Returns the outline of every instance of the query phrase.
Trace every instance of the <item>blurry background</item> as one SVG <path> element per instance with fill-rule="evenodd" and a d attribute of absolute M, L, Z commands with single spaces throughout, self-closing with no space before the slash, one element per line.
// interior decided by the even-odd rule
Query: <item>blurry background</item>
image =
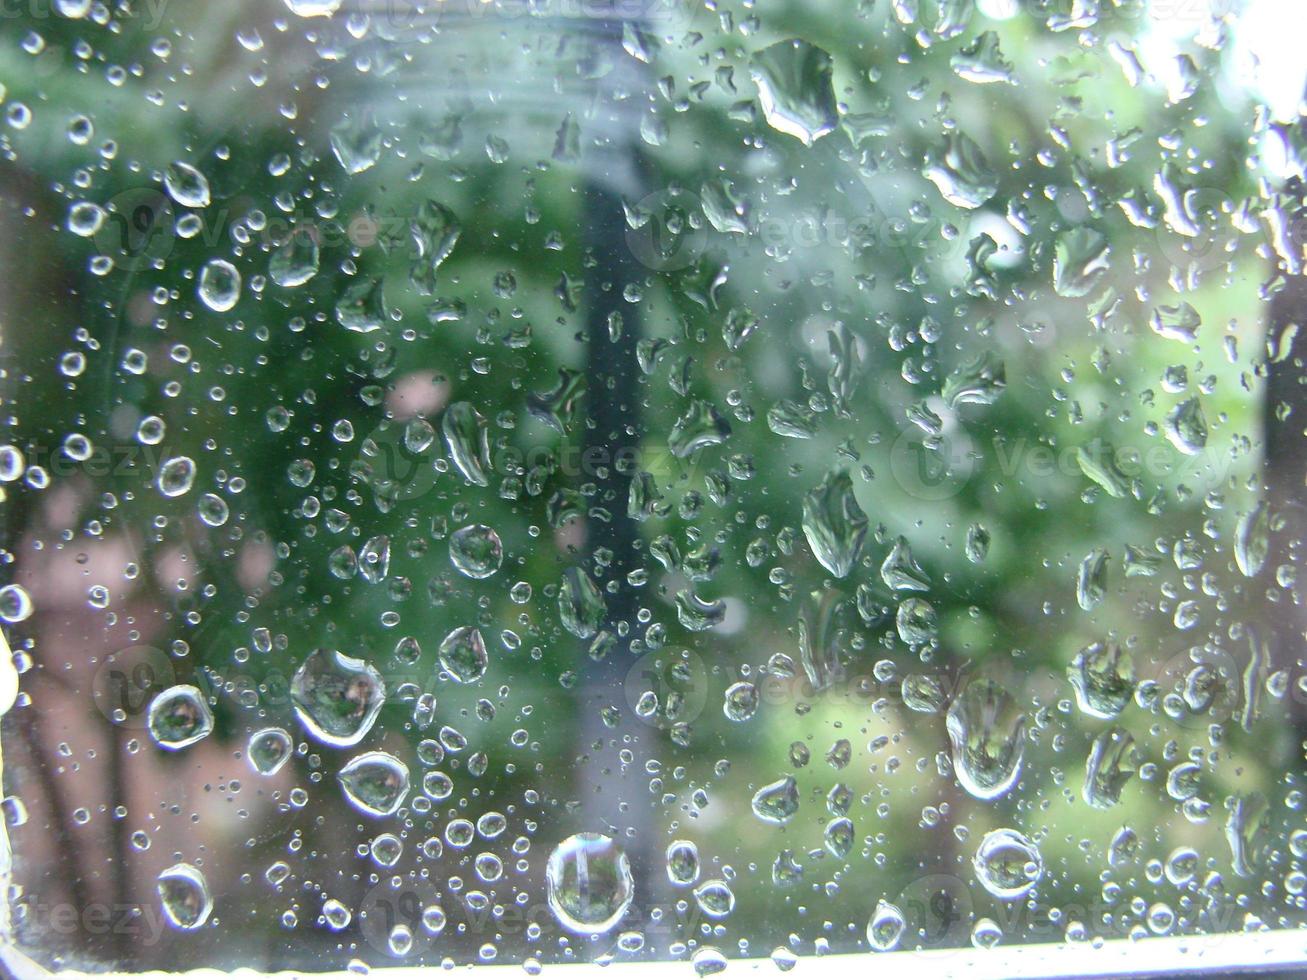
<path fill-rule="evenodd" d="M 1010 943 L 1302 925 L 1302 621 L 1296 579 L 1301 504 L 1301 64 L 1276 39 L 1298 37 L 1283 4 L 1058 0 L 589 4 L 409 0 L 332 3 L 60 2 L 8 8 L 0 25 L 0 321 L 3 331 L 5 581 L 22 587 L 0 604 L 22 683 L 3 728 L 16 938 L 44 964 L 323 969 L 365 963 L 680 956 L 705 943 L 732 955 L 867 949 L 866 923 L 881 898 L 906 912 L 905 946 L 966 945 L 983 917 Z M 1021 782 L 997 801 L 975 800 L 952 775 L 944 715 L 905 707 L 901 682 L 929 676 L 947 703 L 973 677 L 1002 684 L 1026 719 Z M 611 834 L 630 854 L 636 882 L 625 950 L 563 932 L 545 904 L 544 862 L 558 841 L 583 830 Z M 286 697 L 293 672 L 320 645 L 368 659 L 385 675 L 389 700 L 358 749 L 334 749 L 309 739 Z M 843 469 L 869 530 L 846 576 L 818 563 L 803 528 L 805 496 Z M 1120 644 L 1144 687 L 1112 723 L 1082 710 L 1066 672 L 1078 652 L 1096 642 Z M 382 748 L 409 764 L 415 785 L 401 814 L 374 821 L 345 802 L 335 774 L 357 751 Z M 1025 901 L 1002 902 L 978 883 L 971 860 L 984 833 L 1006 826 L 1038 843 L 1044 875 Z M 149 699 L 173 683 L 196 684 L 213 707 L 213 734 L 175 754 L 156 747 L 145 724 Z M 1134 739 L 1134 770 L 1115 807 L 1089 808 L 1081 792 L 1091 743 L 1115 722 Z M 174 931 L 158 916 L 157 874 L 181 860 L 202 869 L 216 905 L 203 930 Z M 735 910 L 716 919 L 666 877 L 663 852 L 676 838 L 697 844 L 704 879 L 728 880 Z M 397 958 L 375 925 L 382 901 L 442 907 L 448 924 Z M 486 677 L 464 686 L 439 673 L 436 648 L 455 627 L 479 626 L 490 652 Z M 450 563 L 450 533 L 471 523 L 493 527 L 504 549 L 498 573 L 472 580 Z M 485 486 L 465 478 L 441 431 L 455 402 L 478 412 Z M 284 726 L 298 748 L 279 773 L 259 776 L 244 757 L 251 732 Z M 577 568 L 604 599 L 597 640 L 567 628 L 559 604 L 583 589 Z M 754 792 L 792 774 L 801 806 L 783 827 L 752 815 Z M 454 847 L 449 821 L 504 814 L 503 835 Z M 239 295 L 202 299 L 200 279 L 213 259 L 239 270 Z M 880 566 L 902 537 L 921 587 L 895 588 Z M 172 498 L 157 489 L 165 460 L 193 459 L 194 485 Z M 367 845 L 385 831 L 403 838 L 399 862 L 383 868 Z M 453 795 L 417 805 L 428 770 L 450 775 Z M 723 711 L 728 687 L 756 684 L 757 710 L 742 709 Z M 320 919 L 327 898 L 355 913 L 339 933 Z M 481 852 L 502 858 L 502 878 L 477 880 Z M 425 765 L 418 742 L 442 740 L 444 761 Z M 1107 860 L 1124 827 L 1139 847 Z M 357 567 L 385 543 L 389 567 Z M 208 198 L 174 164 L 202 173 Z"/>

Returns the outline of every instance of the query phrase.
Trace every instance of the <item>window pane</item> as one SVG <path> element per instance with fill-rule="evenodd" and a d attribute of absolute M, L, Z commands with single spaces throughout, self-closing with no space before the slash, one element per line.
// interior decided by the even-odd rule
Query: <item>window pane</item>
<path fill-rule="evenodd" d="M 490 0 L 41 0 L 0 10 L 0 347 L 3 671 L 9 950 L 46 968 L 340 970 L 402 965 L 689 961 L 705 976 L 732 960 L 876 952 L 944 976 L 973 949 L 1070 942 L 1114 965 L 1112 942 L 1176 940 L 1307 925 L 1302 639 L 1304 209 L 1301 57 L 1284 42 L 1304 24 L 1272 0 L 812 0 Z"/>

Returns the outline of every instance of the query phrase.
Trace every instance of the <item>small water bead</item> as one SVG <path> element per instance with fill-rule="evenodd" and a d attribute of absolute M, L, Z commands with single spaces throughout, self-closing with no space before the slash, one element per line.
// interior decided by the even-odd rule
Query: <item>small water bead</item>
<path fill-rule="evenodd" d="M 185 863 L 180 863 L 170 867 L 159 874 L 156 886 L 164 915 L 169 924 L 178 930 L 188 931 L 198 929 L 208 920 L 213 908 L 213 901 L 204 876 L 197 867 Z"/>
<path fill-rule="evenodd" d="M 563 927 L 575 933 L 602 933 L 613 929 L 625 914 L 634 897 L 634 885 L 629 860 L 621 847 L 605 835 L 587 832 L 574 835 L 561 842 L 550 855 L 546 868 L 547 899 L 550 909 Z"/>
<path fill-rule="evenodd" d="M 288 732 L 280 727 L 268 727 L 255 732 L 251 735 L 247 747 L 247 754 L 250 764 L 259 775 L 269 776 L 275 774 L 286 764 L 292 754 L 293 742 Z"/>
<path fill-rule="evenodd" d="M 501 539 L 494 529 L 482 524 L 473 524 L 455 531 L 450 538 L 449 547 L 451 562 L 462 574 L 474 579 L 483 579 L 494 575 L 502 564 L 503 552 Z"/>
<path fill-rule="evenodd" d="M 456 818 L 447 824 L 445 830 L 445 840 L 450 846 L 461 849 L 470 845 L 475 837 L 475 825 L 465 818 Z"/>
<path fill-rule="evenodd" d="M 498 856 L 490 852 L 483 852 L 478 854 L 474 862 L 474 867 L 478 876 L 483 881 L 489 883 L 499 880 L 503 873 L 503 862 Z"/>
<path fill-rule="evenodd" d="M 337 776 L 348 800 L 362 812 L 373 817 L 387 816 L 396 812 L 408 794 L 410 785 L 408 767 L 393 755 L 383 751 L 374 751 L 361 754 L 348 762 Z"/>
<path fill-rule="evenodd" d="M 291 679 L 290 694 L 297 716 L 310 734 L 326 745 L 344 747 L 357 744 L 371 729 L 385 701 L 385 687 L 380 673 L 366 661 L 326 648 L 319 648 L 309 655 Z"/>
<path fill-rule="evenodd" d="M 159 492 L 165 496 L 171 498 L 183 495 L 191 489 L 196 475 L 196 465 L 190 457 L 178 456 L 166 460 L 160 467 L 156 482 Z"/>
<path fill-rule="evenodd" d="M 148 712 L 148 728 L 156 743 L 167 750 L 179 750 L 195 743 L 207 736 L 213 730 L 213 715 L 204 696 L 195 686 L 182 684 L 171 687 L 159 693 L 151 702 Z"/>
<path fill-rule="evenodd" d="M 976 874 L 982 885 L 995 897 L 1005 900 L 1013 900 L 1025 896 L 1034 886 L 1043 874 L 1043 860 L 1037 847 L 1025 836 L 1014 830 L 1004 828 L 986 834 L 978 849 L 973 863 Z"/>

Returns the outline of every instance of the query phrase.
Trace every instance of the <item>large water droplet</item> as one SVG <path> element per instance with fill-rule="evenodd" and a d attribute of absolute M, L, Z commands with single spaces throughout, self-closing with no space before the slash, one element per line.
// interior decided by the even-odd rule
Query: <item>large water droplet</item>
<path fill-rule="evenodd" d="M 1099 734 L 1092 744 L 1086 766 L 1086 773 L 1082 796 L 1088 804 L 1097 809 L 1107 809 L 1119 802 L 1122 790 L 1136 769 L 1133 735 L 1120 726 L 1114 725 Z"/>
<path fill-rule="evenodd" d="M 198 295 L 205 305 L 215 312 L 226 312 L 235 307 L 240 297 L 242 282 L 241 274 L 230 262 L 220 259 L 209 260 L 204 267 L 200 276 Z"/>
<path fill-rule="evenodd" d="M 502 544 L 499 536 L 493 528 L 483 524 L 473 524 L 462 528 L 451 535 L 449 547 L 451 562 L 463 574 L 474 579 L 482 579 L 492 576 L 500 568 L 503 558 Z"/>
<path fill-rule="evenodd" d="M 311 280 L 319 271 L 320 253 L 316 237 L 310 229 L 298 228 L 293 230 L 286 240 L 273 253 L 269 261 L 269 276 L 276 284 L 285 288 L 299 287 Z"/>
<path fill-rule="evenodd" d="M 180 456 L 167 459 L 159 469 L 156 481 L 157 488 L 165 497 L 175 497 L 183 495 L 191 489 L 196 475 L 195 463 L 190 457 Z"/>
<path fill-rule="evenodd" d="M 550 909 L 563 927 L 575 933 L 600 933 L 609 931 L 619 922 L 631 904 L 634 894 L 634 884 L 628 859 L 624 851 L 609 836 L 593 833 L 579 833 L 561 842 L 550 855 L 546 868 L 547 899 Z"/>
<path fill-rule="evenodd" d="M 731 433 L 730 425 L 709 402 L 695 399 L 686 411 L 673 425 L 668 438 L 668 449 L 676 458 L 686 458 L 699 449 L 725 442 Z"/>
<path fill-rule="evenodd" d="M 213 901 L 204 876 L 199 869 L 189 864 L 180 863 L 168 868 L 159 874 L 156 885 L 165 919 L 175 928 L 186 931 L 200 928 L 212 913 Z"/>
<path fill-rule="evenodd" d="M 338 779 L 349 801 L 368 816 L 378 817 L 393 814 L 399 809 L 407 795 L 410 787 L 408 767 L 393 755 L 382 751 L 374 751 L 361 754 L 348 762 L 338 775 Z"/>
<path fill-rule="evenodd" d="M 324 744 L 340 747 L 356 745 L 373 726 L 385 700 L 385 686 L 380 673 L 365 661 L 328 648 L 319 648 L 309 655 L 293 676 L 290 687 L 290 694 L 297 716 L 308 732 Z"/>
<path fill-rule="evenodd" d="M 1033 888 L 1043 874 L 1043 860 L 1036 845 L 1017 831 L 1005 828 L 986 833 L 974 857 L 974 868 L 979 882 L 995 897 L 1008 901 L 1023 897 Z"/>
<path fill-rule="evenodd" d="M 457 682 L 466 684 L 475 682 L 485 675 L 488 665 L 488 655 L 482 635 L 476 627 L 460 627 L 451 631 L 440 644 L 438 655 L 442 668 Z"/>
<path fill-rule="evenodd" d="M 968 683 L 950 707 L 946 721 L 955 772 L 964 789 L 978 799 L 991 800 L 1006 794 L 1018 781 L 1026 740 L 1026 720 L 1009 694 L 999 685 L 988 679 L 978 678 Z"/>
<path fill-rule="evenodd" d="M 469 402 L 455 402 L 448 407 L 442 419 L 441 430 L 446 443 L 449 457 L 462 475 L 471 483 L 484 487 L 489 485 L 489 457 L 488 430 L 484 419 Z"/>
<path fill-rule="evenodd" d="M 257 731 L 251 734 L 247 748 L 247 755 L 250 763 L 256 772 L 264 776 L 272 775 L 279 771 L 290 758 L 293 747 L 292 738 L 286 730 L 278 727 L 269 727 Z"/>
<path fill-rule="evenodd" d="M 1206 447 L 1208 438 L 1208 425 L 1199 399 L 1195 397 L 1181 402 L 1166 417 L 1165 430 L 1168 440 L 1179 450 L 1187 455 L 1197 455 Z"/>
<path fill-rule="evenodd" d="M 1135 672 L 1132 657 L 1115 642 L 1096 642 L 1081 650 L 1067 668 L 1067 676 L 1074 688 L 1080 709 L 1090 716 L 1103 719 L 1115 717 L 1129 702 L 1135 690 Z"/>
<path fill-rule="evenodd" d="M 195 686 L 182 684 L 168 688 L 154 697 L 148 710 L 148 728 L 155 741 L 165 749 L 177 750 L 198 742 L 213 730 L 213 715 L 204 696 Z"/>
<path fill-rule="evenodd" d="M 902 912 L 896 905 L 889 903 L 882 898 L 878 902 L 876 908 L 869 920 L 866 931 L 867 940 L 872 949 L 881 952 L 890 951 L 897 947 L 905 929 L 906 923 Z"/>
<path fill-rule="evenodd" d="M 944 199 L 956 207 L 970 210 L 980 207 L 998 191 L 997 178 L 977 144 L 962 132 L 947 134 L 943 146 L 928 155 L 922 175 L 934 182 Z"/>
<path fill-rule="evenodd" d="M 752 810 L 758 818 L 770 823 L 783 824 L 790 820 L 797 812 L 799 807 L 799 796 L 796 780 L 788 775 L 783 778 L 765 786 L 756 792 L 752 800 Z"/>
<path fill-rule="evenodd" d="M 678 840 L 669 845 L 666 852 L 667 873 L 670 882 L 674 885 L 687 886 L 692 884 L 698 879 L 700 872 L 700 859 L 697 847 L 693 842 L 686 840 Z"/>
<path fill-rule="evenodd" d="M 764 118 L 777 131 L 796 137 L 806 145 L 811 145 L 818 139 L 834 130 L 839 120 L 833 88 L 833 65 L 831 57 L 826 51 L 804 40 L 792 39 L 778 42 L 758 52 L 753 57 L 750 72 L 757 87 Z"/>
<path fill-rule="evenodd" d="M 844 470 L 831 470 L 821 483 L 804 497 L 802 526 L 812 551 L 822 565 L 839 579 L 847 576 L 857 560 L 867 531 L 868 519 L 855 498 L 850 478 Z"/>
<path fill-rule="evenodd" d="M 211 201 L 210 185 L 204 174 L 191 165 L 178 161 L 170 165 L 164 172 L 164 185 L 168 194 L 178 204 L 184 207 L 195 208 L 207 207 Z"/>
<path fill-rule="evenodd" d="M 607 610 L 603 595 L 585 570 L 573 567 L 565 572 L 558 599 L 561 623 L 569 632 L 581 639 L 593 637 L 603 623 Z"/>

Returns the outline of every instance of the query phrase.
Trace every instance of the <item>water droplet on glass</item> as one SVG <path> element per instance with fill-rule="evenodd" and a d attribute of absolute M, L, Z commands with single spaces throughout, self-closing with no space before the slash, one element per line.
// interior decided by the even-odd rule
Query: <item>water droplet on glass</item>
<path fill-rule="evenodd" d="M 230 262 L 220 259 L 209 260 L 201 271 L 198 294 L 205 305 L 215 312 L 225 312 L 233 309 L 239 300 L 242 286 L 242 279 L 240 273 Z"/>
<path fill-rule="evenodd" d="M 783 824 L 790 820 L 797 812 L 799 807 L 799 795 L 796 781 L 791 775 L 785 777 L 758 790 L 752 799 L 752 810 L 757 817 L 766 822 L 777 824 Z"/>
<path fill-rule="evenodd" d="M 374 818 L 394 814 L 401 806 L 410 788 L 408 767 L 393 755 L 383 751 L 373 751 L 358 755 L 347 763 L 337 776 L 348 800 L 364 813 Z"/>
<path fill-rule="evenodd" d="M 460 627 L 451 631 L 444 639 L 438 649 L 438 655 L 441 666 L 456 682 L 467 684 L 474 683 L 483 677 L 488 667 L 488 654 L 482 635 L 476 627 Z"/>
<path fill-rule="evenodd" d="M 1023 897 L 1033 888 L 1043 874 L 1043 860 L 1037 847 L 1025 836 L 1012 829 L 999 829 L 986 834 L 975 855 L 974 868 L 979 882 L 995 897 L 1008 901 Z"/>
<path fill-rule="evenodd" d="M 1003 796 L 1014 786 L 1019 778 L 1026 740 L 1026 717 L 1018 709 L 1014 700 L 1003 688 L 991 680 L 979 678 L 968 683 L 950 707 L 946 722 L 956 776 L 965 790 L 977 799 L 990 800 Z"/>
<path fill-rule="evenodd" d="M 833 88 L 833 60 L 826 51 L 804 40 L 792 39 L 778 42 L 754 54 L 749 71 L 758 89 L 759 100 L 765 120 L 776 130 L 794 137 L 809 145 L 835 129 L 839 120 Z"/>
<path fill-rule="evenodd" d="M 190 208 L 205 208 L 212 202 L 209 183 L 204 174 L 191 165 L 179 161 L 173 163 L 165 170 L 164 185 L 169 196 L 179 205 Z"/>
<path fill-rule="evenodd" d="M 501 566 L 503 558 L 502 544 L 499 536 L 493 528 L 483 524 L 473 524 L 460 529 L 451 535 L 449 546 L 451 562 L 463 574 L 474 579 L 483 579 L 494 575 Z"/>
<path fill-rule="evenodd" d="M 247 748 L 247 755 L 251 765 L 258 774 L 267 776 L 272 775 L 279 771 L 290 758 L 293 747 L 292 738 L 286 730 L 278 727 L 269 727 L 257 731 L 251 734 Z"/>
<path fill-rule="evenodd" d="M 179 863 L 161 872 L 158 877 L 156 886 L 165 918 L 176 929 L 187 931 L 201 928 L 213 910 L 213 901 L 204 876 L 199 869 L 189 864 Z"/>
<path fill-rule="evenodd" d="M 903 914 L 897 906 L 886 901 L 882 898 L 878 902 L 876 907 L 868 922 L 866 934 L 871 949 L 882 952 L 890 951 L 896 948 L 904 932 L 906 924 Z"/>
<path fill-rule="evenodd" d="M 290 695 L 297 717 L 312 736 L 327 745 L 344 747 L 357 744 L 371 729 L 385 701 L 385 687 L 380 673 L 367 662 L 328 648 L 319 648 L 310 654 L 292 677 Z"/>
<path fill-rule="evenodd" d="M 191 489 L 196 475 L 195 463 L 190 457 L 180 456 L 167 459 L 159 469 L 156 484 L 159 491 L 166 497 L 175 497 L 183 495 Z"/>
<path fill-rule="evenodd" d="M 206 737 L 213 730 L 213 716 L 206 699 L 198 688 L 184 684 L 174 686 L 157 694 L 151 702 L 148 713 L 148 727 L 152 737 L 161 747 L 171 750 L 177 750 L 195 743 Z"/>
<path fill-rule="evenodd" d="M 546 868 L 547 899 L 550 909 L 563 927 L 573 932 L 586 934 L 607 932 L 617 925 L 631 904 L 634 894 L 634 884 L 629 861 L 623 849 L 609 837 L 595 833 L 580 833 L 565 839 L 551 853 Z"/>
<path fill-rule="evenodd" d="M 845 578 L 851 571 L 859 556 L 868 526 L 868 519 L 856 500 L 848 473 L 843 470 L 831 470 L 821 483 L 804 497 L 802 527 L 814 555 L 825 568 L 838 578 Z"/>

